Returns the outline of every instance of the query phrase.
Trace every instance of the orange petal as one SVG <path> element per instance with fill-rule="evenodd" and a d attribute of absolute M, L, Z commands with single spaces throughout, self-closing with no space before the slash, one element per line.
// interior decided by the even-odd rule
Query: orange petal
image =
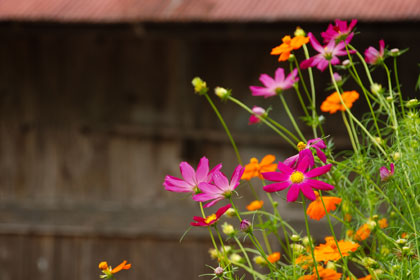
<path fill-rule="evenodd" d="M 123 269 L 129 269 L 131 268 L 131 264 L 127 264 L 127 262 L 125 259 L 123 262 L 113 269 L 112 269 L 111 273 L 114 274 L 122 270 Z"/>

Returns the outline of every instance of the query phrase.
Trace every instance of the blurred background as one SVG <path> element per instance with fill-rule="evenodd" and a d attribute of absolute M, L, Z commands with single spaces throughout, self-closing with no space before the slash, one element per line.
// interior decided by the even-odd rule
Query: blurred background
<path fill-rule="evenodd" d="M 416 0 L 343 0 L 337 1 L 317 0 L 1 0 L 0 11 L 0 280 L 99 279 L 98 262 L 105 260 L 114 266 L 126 258 L 134 265 L 130 271 L 120 273 L 118 279 L 198 279 L 198 275 L 210 272 L 205 263 L 214 265 L 207 252 L 210 245 L 206 230 L 192 229 L 180 244 L 179 240 L 194 215 L 199 215 L 198 206 L 187 196 L 164 191 L 162 184 L 166 174 L 180 177 L 178 166 L 181 161 L 187 161 L 195 167 L 202 156 L 208 156 L 211 167 L 222 161 L 226 173 L 230 176 L 236 164 L 234 152 L 220 124 L 205 99 L 193 93 L 191 81 L 194 76 L 201 76 L 211 88 L 221 86 L 232 89 L 235 96 L 249 105 L 273 106 L 270 116 L 291 127 L 277 99 L 264 99 L 250 96 L 249 85 L 258 85 L 260 72 L 272 75 L 279 64 L 270 51 L 298 26 L 318 36 L 335 19 L 358 19 L 357 30 L 361 32 L 351 41 L 362 53 L 370 44 L 376 48 L 382 37 L 390 48 L 411 49 L 399 59 L 400 80 L 406 96 L 416 97 L 414 86 L 419 72 L 417 64 L 420 60 L 420 6 Z M 233 133 L 244 161 L 271 153 L 281 160 L 295 152 L 264 126 L 247 126 L 249 114 L 231 104 L 224 104 L 213 98 Z M 349 148 L 339 116 L 327 115 L 326 132 L 335 139 L 337 150 Z M 280 202 L 281 215 L 301 230 L 303 216 L 300 208 Z M 323 100 L 332 92 L 323 90 L 329 80 L 328 74 L 315 70 L 315 76 L 318 87 L 318 102 Z M 312 223 L 313 235 L 320 237 L 328 233 L 323 222 Z M 242 207 L 251 200 L 248 189 L 244 186 L 239 189 L 241 198 L 237 203 Z M 291 91 L 287 98 L 296 116 L 302 115 L 295 96 Z M 361 114 L 364 108 L 363 101 L 353 110 Z M 384 74 L 378 70 L 375 74 L 379 82 Z M 310 130 L 305 126 L 304 131 L 310 136 Z"/>

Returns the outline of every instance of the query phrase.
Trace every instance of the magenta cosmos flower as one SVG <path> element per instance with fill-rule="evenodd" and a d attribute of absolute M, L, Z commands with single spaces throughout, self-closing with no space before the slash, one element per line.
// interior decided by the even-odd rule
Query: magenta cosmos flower
<path fill-rule="evenodd" d="M 313 33 L 308 33 L 310 40 L 311 44 L 315 50 L 320 53 L 312 57 L 301 62 L 300 66 L 304 69 L 311 67 L 315 67 L 316 66 L 319 70 L 324 71 L 327 66 L 328 66 L 329 62 L 333 65 L 341 63 L 337 56 L 348 55 L 345 49 L 345 45 L 344 41 L 337 43 L 333 40 L 329 41 L 326 46 L 321 46 L 320 44 L 312 34 Z"/>
<path fill-rule="evenodd" d="M 217 222 L 222 215 L 231 207 L 231 204 L 227 204 L 227 205 L 220 208 L 216 211 L 216 213 L 210 215 L 205 218 L 197 216 L 195 216 L 194 215 L 193 220 L 197 222 L 193 222 L 189 223 L 193 226 L 199 226 L 206 227 L 211 225 Z"/>
<path fill-rule="evenodd" d="M 252 109 L 253 115 L 250 116 L 248 125 L 255 124 L 261 122 L 261 119 L 257 116 L 264 117 L 266 114 L 266 110 L 261 107 L 255 106 Z"/>
<path fill-rule="evenodd" d="M 390 170 L 389 170 L 384 166 L 380 168 L 380 173 L 381 181 L 386 181 L 390 179 L 394 174 L 394 165 L 392 162 L 390 165 Z"/>
<path fill-rule="evenodd" d="M 263 96 L 266 98 L 280 94 L 284 90 L 291 88 L 299 79 L 297 76 L 298 71 L 295 69 L 285 78 L 284 68 L 278 68 L 275 73 L 274 79 L 269 76 L 270 75 L 265 74 L 261 74 L 259 79 L 264 86 L 265 87 L 253 86 L 249 86 L 253 96 Z"/>
<path fill-rule="evenodd" d="M 335 25 L 329 24 L 329 25 L 326 31 L 321 33 L 321 35 L 323 38 L 325 43 L 329 43 L 330 41 L 334 41 L 337 43 L 341 41 L 343 41 L 347 44 L 349 44 L 355 34 L 352 31 L 357 22 L 356 18 L 352 20 L 349 25 L 347 25 L 347 21 L 344 21 L 336 19 L 335 21 Z"/>
<path fill-rule="evenodd" d="M 385 45 L 384 40 L 380 40 L 379 43 L 379 50 L 378 50 L 371 46 L 367 49 L 366 49 L 364 53 L 365 57 L 365 60 L 368 64 L 375 65 L 383 61 L 385 50 Z"/>
<path fill-rule="evenodd" d="M 325 153 L 320 149 L 325 149 L 326 147 L 325 143 L 324 142 L 321 138 L 316 138 L 308 141 L 306 145 L 304 142 L 298 142 L 297 146 L 299 153 L 286 159 L 283 163 L 289 167 L 293 168 L 298 163 L 300 159 L 307 157 L 309 161 L 309 167 L 313 168 L 314 164 L 314 157 L 312 153 L 311 148 L 314 148 L 319 159 L 324 163 L 326 163 L 326 158 L 327 160 Z"/>
<path fill-rule="evenodd" d="M 219 201 L 226 198 L 228 199 L 231 197 L 232 193 L 239 184 L 241 178 L 244 171 L 244 168 L 239 164 L 235 169 L 231 178 L 231 182 L 229 183 L 228 179 L 222 172 L 218 171 L 214 172 L 212 176 L 213 184 L 206 182 L 201 182 L 198 186 L 201 192 L 193 196 L 193 199 L 196 201 L 203 202 L 212 200 L 204 206 L 205 208 L 209 207 L 213 205 Z"/>
<path fill-rule="evenodd" d="M 290 187 L 287 196 L 287 201 L 292 202 L 296 200 L 300 191 L 310 200 L 314 200 L 317 198 L 312 188 L 323 190 L 331 190 L 335 187 L 325 182 L 312 179 L 328 172 L 331 168 L 331 164 L 326 165 L 310 170 L 306 172 L 309 166 L 309 161 L 308 157 L 305 157 L 299 161 L 296 168 L 292 168 L 281 162 L 278 163 L 278 168 L 281 172 L 270 172 L 262 173 L 263 177 L 268 180 L 277 182 L 279 182 L 267 185 L 262 189 L 267 192 L 275 192 L 283 190 Z"/>
<path fill-rule="evenodd" d="M 206 157 L 202 157 L 199 163 L 196 171 L 186 162 L 181 162 L 179 166 L 180 167 L 180 171 L 183 177 L 183 180 L 169 175 L 166 176 L 163 185 L 166 190 L 174 192 L 187 192 L 196 193 L 199 191 L 198 186 L 200 183 L 204 182 L 208 183 L 211 182 L 213 173 L 220 170 L 222 166 L 221 164 L 216 165 L 209 173 L 209 162 Z"/>

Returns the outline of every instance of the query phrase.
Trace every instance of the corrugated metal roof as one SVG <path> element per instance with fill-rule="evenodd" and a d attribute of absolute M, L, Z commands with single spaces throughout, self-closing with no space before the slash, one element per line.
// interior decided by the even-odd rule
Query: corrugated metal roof
<path fill-rule="evenodd" d="M 74 22 L 130 22 L 135 21 L 168 22 L 181 21 L 222 22 L 231 21 L 235 22 L 280 21 L 297 20 L 314 21 L 329 20 L 337 18 L 344 19 L 356 18 L 360 20 L 369 20 L 373 21 L 420 20 L 420 4 L 418 0 L 283 0 L 0 0 L 0 20 L 47 21 Z"/>

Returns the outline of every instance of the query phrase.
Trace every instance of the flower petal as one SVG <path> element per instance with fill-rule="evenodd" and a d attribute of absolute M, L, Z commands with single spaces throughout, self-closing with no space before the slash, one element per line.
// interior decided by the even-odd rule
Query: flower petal
<path fill-rule="evenodd" d="M 191 166 L 191 165 L 186 162 L 181 162 L 180 165 L 180 170 L 183 177 L 186 182 L 192 185 L 196 185 L 197 184 L 196 179 L 196 175 L 194 170 Z"/>
<path fill-rule="evenodd" d="M 245 169 L 240 165 L 238 165 L 235 169 L 232 175 L 231 180 L 230 186 L 234 189 L 239 185 L 240 178 L 241 178 L 243 174 Z"/>
<path fill-rule="evenodd" d="M 311 178 L 319 176 L 326 173 L 331 169 L 332 165 L 333 164 L 329 164 L 319 167 L 315 168 L 309 171 L 305 174 L 306 177 Z"/>
<path fill-rule="evenodd" d="M 279 82 L 283 82 L 285 78 L 284 71 L 284 69 L 280 67 L 275 71 L 275 79 L 274 79 L 276 83 Z"/>
<path fill-rule="evenodd" d="M 269 76 L 270 75 L 265 74 L 261 74 L 259 78 L 260 82 L 266 87 L 268 88 L 275 84 L 275 83 L 274 79 Z"/>
<path fill-rule="evenodd" d="M 310 185 L 305 183 L 301 183 L 300 186 L 300 188 L 302 192 L 308 199 L 313 201 L 314 200 L 316 199 L 316 196 Z"/>
<path fill-rule="evenodd" d="M 217 185 L 221 190 L 225 190 L 229 188 L 229 182 L 227 178 L 222 172 L 218 171 L 219 172 L 214 172 L 212 177 L 215 185 Z"/>
<path fill-rule="evenodd" d="M 279 182 L 288 180 L 290 178 L 290 174 L 287 174 L 279 172 L 266 172 L 262 173 L 262 175 L 264 178 L 265 179 L 271 181 Z"/>
<path fill-rule="evenodd" d="M 287 196 L 287 200 L 288 202 L 292 202 L 296 201 L 297 198 L 299 194 L 299 189 L 300 191 L 299 185 L 295 184 L 293 184 L 289 190 Z"/>
<path fill-rule="evenodd" d="M 322 190 L 330 190 L 334 189 L 334 186 L 331 185 L 322 181 L 310 179 L 308 179 L 304 182 L 308 184 L 313 188 L 314 188 Z"/>
<path fill-rule="evenodd" d="M 196 171 L 196 177 L 197 183 L 204 182 L 206 181 L 208 177 L 209 167 L 209 162 L 207 158 L 205 157 L 203 157 L 201 158 Z"/>
<path fill-rule="evenodd" d="M 290 184 L 290 182 L 286 181 L 288 182 L 283 182 L 270 184 L 263 187 L 263 190 L 267 192 L 275 192 L 283 190 L 287 188 Z"/>

